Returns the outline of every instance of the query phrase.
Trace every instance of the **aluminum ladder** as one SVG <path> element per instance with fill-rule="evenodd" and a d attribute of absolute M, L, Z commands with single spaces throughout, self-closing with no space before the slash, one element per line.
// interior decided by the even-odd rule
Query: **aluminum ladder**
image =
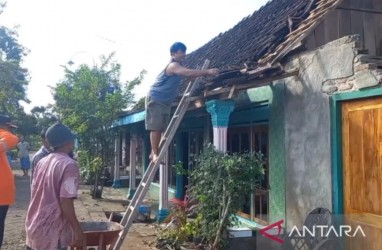
<path fill-rule="evenodd" d="M 124 228 L 120 233 L 118 238 L 115 243 L 111 244 L 110 249 L 119 250 L 126 237 L 127 234 L 132 225 L 135 218 L 137 214 L 139 207 L 147 193 L 162 159 L 165 155 L 172 140 L 188 108 L 190 100 L 187 99 L 192 95 L 195 88 L 199 83 L 202 77 L 198 77 L 195 81 L 190 81 L 184 94 L 182 97 L 180 102 L 160 142 L 158 159 L 155 163 L 151 161 L 129 205 L 126 210 L 125 214 L 122 219 L 120 223 Z M 202 70 L 208 69 L 209 64 L 209 60 L 205 60 Z"/>

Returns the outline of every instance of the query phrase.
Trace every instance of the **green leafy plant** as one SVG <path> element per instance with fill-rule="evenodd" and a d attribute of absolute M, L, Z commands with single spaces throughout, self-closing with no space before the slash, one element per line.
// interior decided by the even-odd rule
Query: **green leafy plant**
<path fill-rule="evenodd" d="M 175 205 L 169 217 L 170 220 L 167 226 L 162 230 L 159 238 L 157 247 L 161 249 L 168 249 L 161 246 L 169 246 L 173 249 L 180 249 L 180 245 L 192 239 L 203 245 L 210 249 L 227 249 L 229 236 L 228 227 L 236 225 L 238 221 L 234 215 L 241 210 L 247 196 L 257 188 L 264 177 L 264 163 L 263 156 L 259 153 L 228 154 L 216 151 L 213 145 L 207 145 L 202 152 L 196 159 L 196 165 L 194 170 L 190 174 L 191 181 L 192 185 L 186 196 L 188 199 Z M 174 167 L 179 173 L 183 173 L 182 165 L 179 163 Z M 190 219 L 190 214 L 197 213 L 196 219 Z M 189 199 L 189 197 L 194 197 L 194 199 Z"/>
<path fill-rule="evenodd" d="M 237 224 L 237 220 L 235 216 L 231 216 L 241 210 L 242 206 L 245 202 L 245 198 L 259 186 L 261 181 L 264 176 L 264 163 L 263 156 L 259 153 L 228 154 L 219 152 L 211 145 L 207 145 L 196 160 L 196 168 L 191 174 L 191 181 L 192 185 L 191 192 L 199 201 L 198 211 L 202 219 L 200 232 L 202 237 L 212 249 L 223 249 L 227 246 L 229 237 L 228 228 Z"/>
<path fill-rule="evenodd" d="M 166 220 L 167 224 L 166 227 L 161 230 L 159 235 L 157 247 L 162 248 L 163 245 L 169 245 L 175 249 L 180 249 L 180 245 L 193 240 L 199 238 L 200 234 L 201 222 L 201 215 L 199 215 L 194 219 L 190 218 L 196 211 L 197 207 L 196 200 L 191 198 L 187 193 L 186 198 L 182 201 L 175 202 L 171 209 L 171 213 Z"/>
<path fill-rule="evenodd" d="M 78 137 L 78 147 L 80 151 L 85 151 L 87 155 L 83 163 L 83 168 L 90 168 L 87 170 L 83 170 L 84 175 L 92 175 L 88 178 L 94 182 L 93 197 L 100 198 L 104 182 L 104 174 L 111 161 L 114 157 L 114 139 L 119 133 L 118 129 L 113 129 L 116 120 L 122 111 L 132 107 L 135 103 L 133 89 L 141 83 L 145 74 L 145 70 L 141 72 L 140 76 L 131 81 L 125 82 L 120 82 L 120 65 L 113 60 L 114 54 L 105 57 L 101 57 L 101 66 L 95 65 L 91 67 L 87 65 L 80 65 L 77 69 L 73 71 L 66 69 L 65 78 L 53 88 L 53 92 L 55 104 L 52 110 L 63 123 L 67 125 L 77 133 Z M 97 186 L 101 186 L 100 190 Z"/>
<path fill-rule="evenodd" d="M 189 171 L 185 169 L 184 170 L 183 164 L 184 163 L 180 161 L 178 162 L 174 165 L 172 167 L 174 168 L 177 175 L 185 175 L 189 174 Z"/>
<path fill-rule="evenodd" d="M 101 190 L 98 190 L 98 188 L 95 184 L 95 177 L 99 175 L 101 170 L 102 170 L 102 158 L 100 157 L 94 157 L 94 158 L 90 155 L 88 151 L 80 150 L 79 152 L 78 150 L 78 155 L 77 159 L 80 167 L 80 171 L 81 179 L 85 181 L 85 183 L 90 184 L 88 183 L 93 184 L 92 188 L 91 189 L 92 196 L 95 197 L 100 198 L 100 193 L 98 192 L 102 192 L 102 187 L 104 186 L 101 186 Z"/>

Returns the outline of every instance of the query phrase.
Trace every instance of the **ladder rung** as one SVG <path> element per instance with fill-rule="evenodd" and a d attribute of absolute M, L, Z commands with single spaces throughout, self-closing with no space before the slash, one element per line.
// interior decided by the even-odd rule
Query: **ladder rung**
<path fill-rule="evenodd" d="M 135 207 L 130 205 L 129 208 L 131 211 L 134 211 Z"/>
<path fill-rule="evenodd" d="M 145 187 L 146 185 L 147 184 L 143 182 L 142 184 L 141 182 L 141 186 Z"/>
<path fill-rule="evenodd" d="M 186 93 L 183 95 L 186 97 L 190 96 L 190 92 Z"/>

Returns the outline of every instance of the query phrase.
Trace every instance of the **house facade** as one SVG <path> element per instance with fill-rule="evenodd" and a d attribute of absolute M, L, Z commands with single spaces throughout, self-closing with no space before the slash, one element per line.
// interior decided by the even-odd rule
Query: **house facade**
<path fill-rule="evenodd" d="M 283 226 L 287 230 L 302 225 L 307 214 L 316 207 L 324 207 L 336 214 L 352 214 L 361 213 L 366 216 L 356 218 L 358 222 L 365 223 L 376 241 L 382 241 L 377 236 L 382 230 L 376 229 L 382 222 L 382 37 L 382 2 L 375 0 L 354 1 L 350 0 L 273 0 L 256 12 L 189 55 L 187 59 L 188 66 L 195 67 L 208 58 L 211 62 L 210 67 L 220 67 L 222 74 L 206 83 L 204 87 L 194 99 L 179 128 L 167 154 L 166 159 L 150 189 L 150 195 L 160 197 L 160 216 L 165 216 L 171 198 L 183 199 L 188 181 L 187 176 L 178 175 L 172 166 L 181 161 L 186 169 L 194 169 L 194 156 L 201 151 L 205 142 L 211 142 L 221 150 L 231 152 L 260 151 L 266 156 L 266 177 L 260 188 L 249 196 L 238 216 L 243 224 L 261 228 L 280 220 L 286 221 Z M 148 163 L 150 148 L 148 133 L 144 129 L 144 110 L 123 116 L 117 122 L 121 137 L 116 138 L 116 166 L 114 170 L 114 187 L 121 185 L 120 166 L 125 167 L 129 166 L 130 196 L 134 193 L 135 188 Z"/>

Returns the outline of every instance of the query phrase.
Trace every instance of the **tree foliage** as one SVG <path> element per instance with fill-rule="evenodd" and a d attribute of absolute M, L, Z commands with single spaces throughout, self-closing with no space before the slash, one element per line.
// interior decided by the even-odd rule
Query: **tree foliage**
<path fill-rule="evenodd" d="M 21 61 L 23 56 L 27 54 L 26 50 L 23 46 L 19 44 L 18 39 L 17 41 L 18 34 L 16 30 L 12 30 L 6 27 L 2 26 L 0 26 L 0 46 L 2 54 L 3 59 L 8 61 L 12 60 L 17 61 Z"/>
<path fill-rule="evenodd" d="M 54 113 L 52 105 L 48 105 L 46 106 L 35 106 L 35 107 L 31 109 L 31 113 L 34 118 L 36 119 L 37 123 L 36 125 L 38 129 L 38 131 L 42 131 L 42 129 L 47 128 L 51 125 L 58 121 L 57 115 Z"/>
<path fill-rule="evenodd" d="M 39 130 L 37 126 L 37 120 L 33 115 L 25 113 L 23 110 L 18 111 L 15 115 L 14 113 L 13 119 L 14 123 L 16 123 L 18 127 L 17 132 L 21 135 L 27 136 L 33 134 L 39 134 Z"/>
<path fill-rule="evenodd" d="M 211 247 L 213 249 L 225 249 L 228 239 L 228 227 L 233 226 L 237 223 L 236 217 L 232 216 L 241 210 L 246 198 L 254 189 L 259 187 L 261 179 L 264 177 L 264 163 L 261 153 L 230 154 L 222 153 L 215 150 L 213 146 L 209 145 L 203 151 L 197 159 L 195 170 L 191 172 L 192 193 L 199 201 L 198 212 L 202 219 L 201 224 L 201 235 Z"/>
<path fill-rule="evenodd" d="M 0 60 L 0 113 L 13 114 L 17 113 L 21 108 L 19 102 L 22 101 L 29 102 L 26 96 L 26 88 L 28 83 L 27 76 L 28 74 L 26 69 L 21 68 L 18 61 L 5 61 L 1 59 Z"/>
<path fill-rule="evenodd" d="M 19 103 L 21 101 L 29 102 L 26 96 L 26 89 L 29 80 L 28 71 L 21 67 L 22 58 L 27 54 L 27 50 L 19 43 L 17 39 L 18 35 L 16 31 L 0 25 L 0 113 L 4 113 L 12 116 L 23 111 Z M 6 4 L 4 1 L 0 1 L 0 14 L 2 13 Z"/>
<path fill-rule="evenodd" d="M 145 101 L 146 97 L 143 97 L 141 98 L 137 101 L 132 109 L 133 110 L 135 111 L 142 110 L 145 108 Z"/>
<path fill-rule="evenodd" d="M 132 91 L 143 79 L 145 72 L 144 70 L 136 79 L 124 83 L 120 82 L 120 65 L 113 60 L 113 53 L 110 56 L 101 58 L 101 66 L 94 65 L 92 68 L 87 65 L 81 65 L 74 71 L 66 70 L 65 78 L 60 82 L 53 89 L 55 104 L 54 110 L 61 121 L 69 126 L 77 132 L 79 141 L 79 150 L 87 152 L 85 155 L 82 151 L 81 155 L 90 159 L 97 157 L 101 157 L 102 161 L 101 167 L 107 166 L 109 160 L 113 154 L 114 142 L 114 135 L 115 131 L 111 129 L 120 112 L 130 107 L 134 104 L 134 95 Z M 96 169 L 94 174 L 99 175 L 101 169 Z"/>

